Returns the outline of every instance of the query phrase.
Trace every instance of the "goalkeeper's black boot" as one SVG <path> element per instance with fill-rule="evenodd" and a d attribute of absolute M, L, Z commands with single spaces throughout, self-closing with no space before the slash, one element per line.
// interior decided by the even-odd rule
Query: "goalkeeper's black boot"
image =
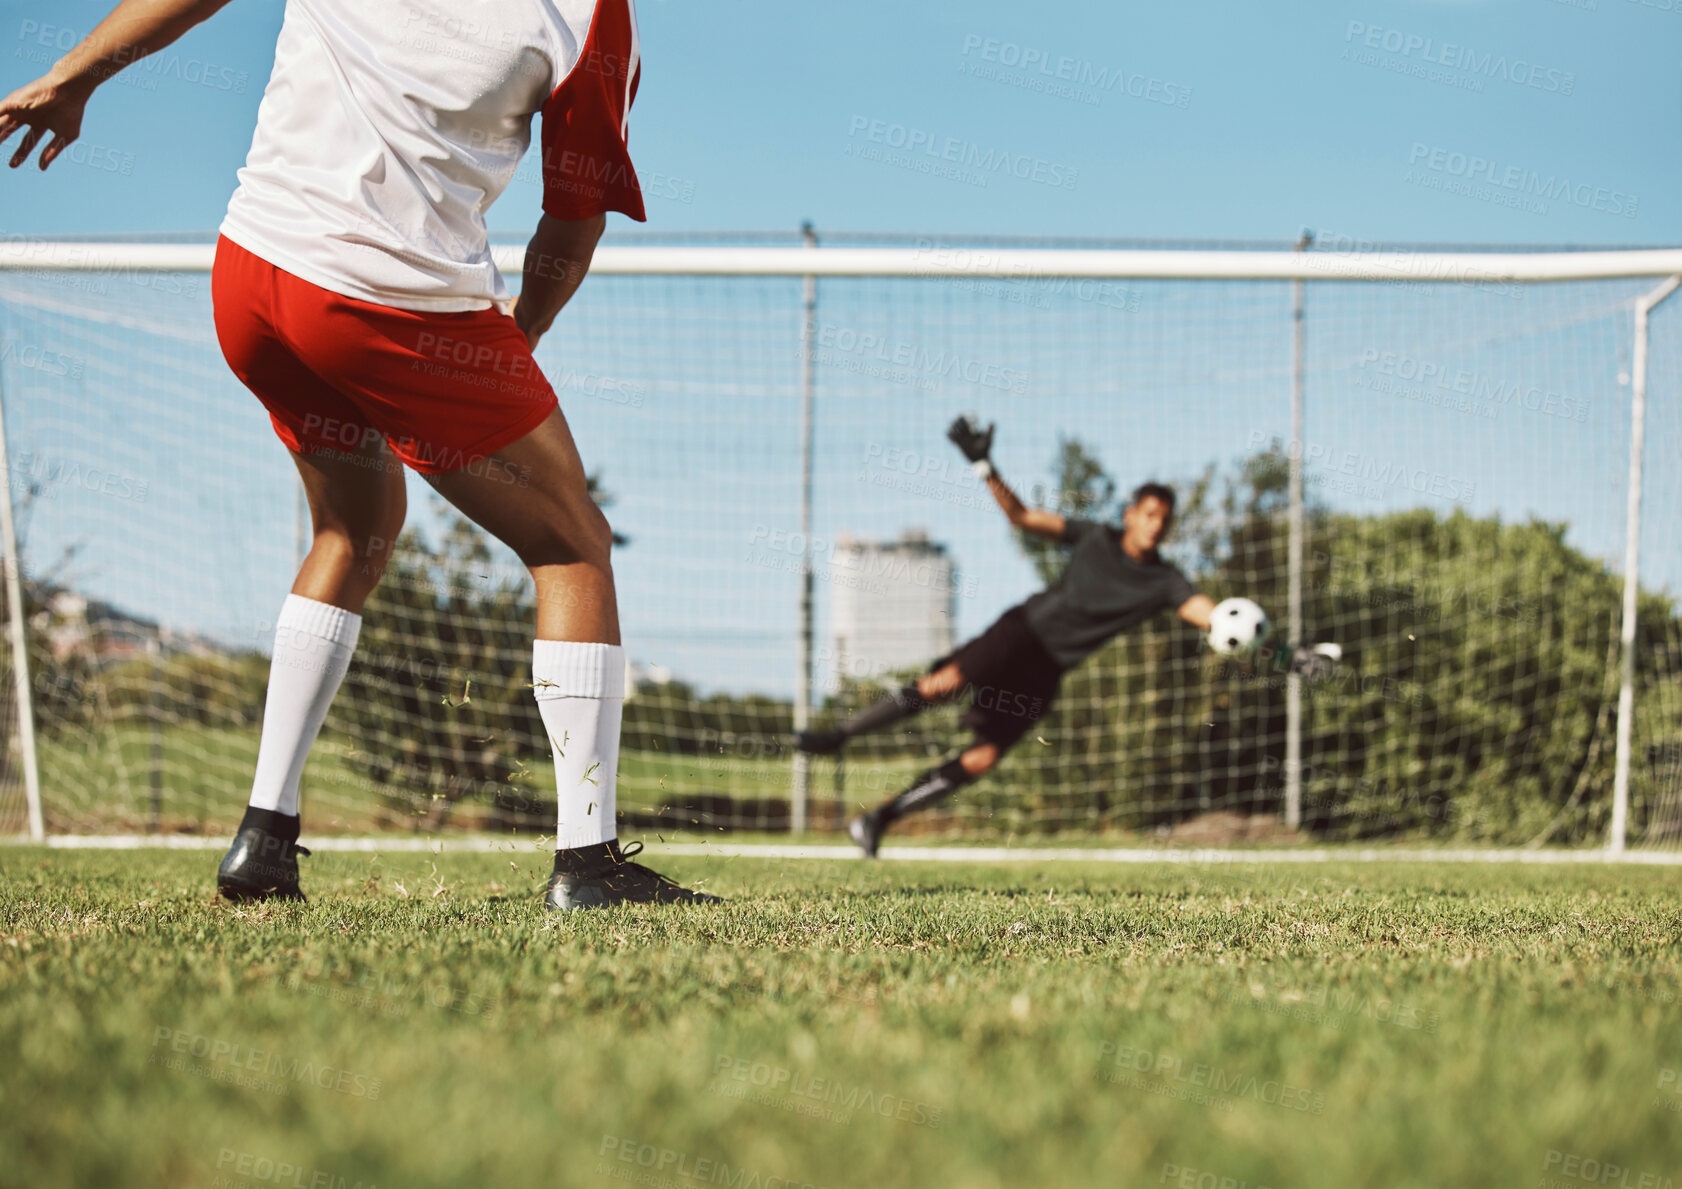
<path fill-rule="evenodd" d="M 234 901 L 276 899 L 302 901 L 306 899 L 300 889 L 297 856 L 311 853 L 297 843 L 301 823 L 299 817 L 248 806 L 232 845 L 219 866 L 217 883 L 219 895 Z"/>
<path fill-rule="evenodd" d="M 876 858 L 882 835 L 891 824 L 907 814 L 926 808 L 948 797 L 974 778 L 965 771 L 959 758 L 955 757 L 938 768 L 924 772 L 911 787 L 880 805 L 874 810 L 854 818 L 848 827 L 848 834 L 868 858 Z"/>
<path fill-rule="evenodd" d="M 861 848 L 866 858 L 877 859 L 879 846 L 886 825 L 877 810 L 856 816 L 849 824 L 848 829 L 849 836 Z"/>
<path fill-rule="evenodd" d="M 554 869 L 545 892 L 544 905 L 546 912 L 607 907 L 624 903 L 691 904 L 723 903 L 722 898 L 688 889 L 640 864 L 628 861 L 642 850 L 641 842 L 634 842 L 624 851 L 615 840 L 603 844 L 557 851 Z"/>
<path fill-rule="evenodd" d="M 827 755 L 839 754 L 848 738 L 847 732 L 838 729 L 800 731 L 797 735 L 796 742 L 797 749 L 808 754 Z"/>

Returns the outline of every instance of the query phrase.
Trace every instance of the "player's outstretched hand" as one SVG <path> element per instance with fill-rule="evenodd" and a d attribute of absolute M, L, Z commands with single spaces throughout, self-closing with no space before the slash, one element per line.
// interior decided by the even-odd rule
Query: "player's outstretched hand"
<path fill-rule="evenodd" d="M 994 423 L 989 423 L 983 432 L 968 415 L 959 415 L 949 428 L 947 437 L 954 442 L 969 461 L 975 463 L 988 460 L 995 427 Z"/>
<path fill-rule="evenodd" d="M 37 146 L 49 132 L 53 137 L 39 156 L 39 168 L 44 170 L 79 136 L 89 94 L 84 91 L 56 85 L 47 76 L 22 86 L 0 102 L 0 145 L 4 144 L 20 127 L 27 130 L 9 160 L 9 166 L 15 169 L 27 161 Z"/>

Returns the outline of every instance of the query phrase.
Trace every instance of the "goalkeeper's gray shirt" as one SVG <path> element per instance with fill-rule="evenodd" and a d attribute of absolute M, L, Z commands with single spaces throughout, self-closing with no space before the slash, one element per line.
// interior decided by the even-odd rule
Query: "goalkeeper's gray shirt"
<path fill-rule="evenodd" d="M 1195 594 L 1195 589 L 1179 570 L 1159 558 L 1136 562 L 1120 548 L 1121 529 L 1088 520 L 1069 518 L 1061 540 L 1072 549 L 1066 569 L 1057 583 L 1022 604 L 1029 626 L 1051 656 L 1065 670 L 1072 668 L 1113 637 L 1161 610 L 1176 609 Z"/>

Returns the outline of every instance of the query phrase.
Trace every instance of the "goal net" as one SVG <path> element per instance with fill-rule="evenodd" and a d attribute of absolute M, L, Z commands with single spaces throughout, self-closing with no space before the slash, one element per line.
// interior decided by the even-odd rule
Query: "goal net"
<path fill-rule="evenodd" d="M 1215 656 L 1194 630 L 1165 614 L 1114 641 L 1066 676 L 1054 708 L 990 775 L 905 829 L 997 838 L 1075 832 L 1196 842 L 1306 837 L 1601 846 L 1611 840 L 1621 787 L 1631 845 L 1675 845 L 1682 836 L 1682 555 L 1670 526 L 1682 508 L 1682 411 L 1682 296 L 1648 307 L 1677 253 L 1459 255 L 1373 249 L 1331 237 L 1305 250 L 1185 251 L 917 241 L 604 246 L 596 270 L 538 350 L 617 533 L 615 564 L 630 673 L 617 801 L 628 832 L 834 830 L 964 744 L 957 706 L 799 766 L 789 748 L 796 717 L 829 725 L 901 683 L 1059 575 L 1063 551 L 1019 539 L 944 434 L 959 412 L 998 423 L 994 462 L 1025 501 L 1110 521 L 1141 481 L 1173 483 L 1181 506 L 1165 552 L 1208 595 L 1252 597 L 1274 620 L 1273 646 L 1239 661 Z M 37 777 L 46 832 L 226 832 L 240 817 L 254 766 L 274 620 L 309 541 L 295 474 L 262 409 L 228 372 L 214 338 L 205 245 L 49 245 L 0 243 L 0 381 Z M 303 779 L 310 831 L 552 830 L 553 770 L 529 686 L 533 590 L 518 561 L 411 478 L 411 523 L 365 615 L 359 650 Z M 12 634 L 0 694 L 0 831 L 25 830 L 27 768 Z M 1290 644 L 1338 642 L 1343 658 L 1312 681 L 1288 676 Z M 1637 457 L 1646 459 L 1633 552 L 1630 492 Z"/>

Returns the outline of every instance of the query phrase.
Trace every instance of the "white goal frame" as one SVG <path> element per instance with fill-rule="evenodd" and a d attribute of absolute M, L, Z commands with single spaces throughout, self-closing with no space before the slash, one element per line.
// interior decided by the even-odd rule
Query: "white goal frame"
<path fill-rule="evenodd" d="M 804 247 L 606 245 L 596 250 L 590 271 L 603 275 L 791 277 L 807 280 L 803 413 L 808 432 L 811 424 L 811 284 L 820 278 L 926 278 L 1166 280 L 1354 281 L 1475 284 L 1655 278 L 1655 287 L 1633 301 L 1629 474 L 1620 643 L 1621 661 L 1612 818 L 1605 849 L 1614 857 L 1625 853 L 1634 708 L 1634 673 L 1649 315 L 1682 284 L 1682 248 L 1490 253 L 1427 252 L 1377 249 L 1297 251 L 1202 251 L 1167 249 L 1033 249 L 945 246 L 931 240 L 900 248 L 820 247 L 808 233 Z M 0 272 L 23 271 L 210 273 L 215 245 L 54 241 L 0 236 Z M 0 416 L 0 544 L 4 549 L 20 736 L 31 839 L 44 840 L 38 771 L 33 744 L 33 712 L 21 613 L 7 446 Z M 1287 707 L 1285 818 L 1296 825 L 1301 805 L 1300 678 L 1291 675 Z M 1302 534 L 1291 533 L 1289 639 L 1301 638 Z M 810 647 L 799 649 L 794 721 L 797 729 L 806 725 L 812 680 Z M 806 767 L 796 765 L 791 828 L 804 829 L 809 789 Z M 499 269 L 513 276 L 522 271 L 525 248 L 502 244 L 491 251 Z M 1302 460 L 1292 453 L 1290 515 L 1295 526 L 1302 516 Z M 803 584 L 809 592 L 812 578 L 811 533 L 804 532 Z M 802 601 L 801 639 L 811 641 L 811 599 Z"/>

